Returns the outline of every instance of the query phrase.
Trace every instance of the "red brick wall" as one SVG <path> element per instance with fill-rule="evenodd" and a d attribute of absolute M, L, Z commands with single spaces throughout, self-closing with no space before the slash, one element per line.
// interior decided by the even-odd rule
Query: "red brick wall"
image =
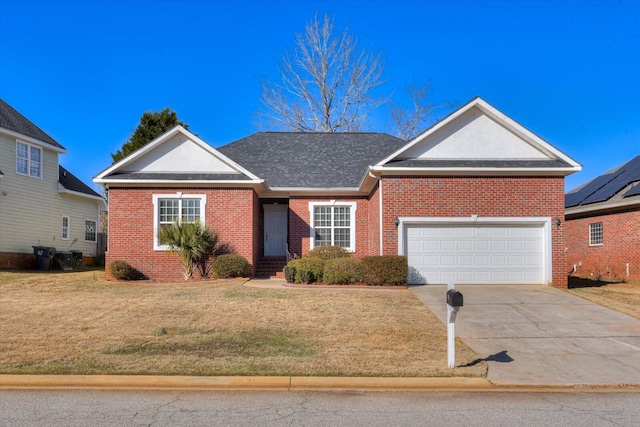
<path fill-rule="evenodd" d="M 380 194 L 379 187 L 377 184 L 369 198 L 369 255 L 380 255 Z"/>
<path fill-rule="evenodd" d="M 398 254 L 397 230 L 394 224 L 394 217 L 469 217 L 474 214 L 483 217 L 539 217 L 564 218 L 564 177 L 501 177 L 451 176 L 439 177 L 398 176 L 382 178 L 383 211 L 382 215 L 384 250 L 384 254 Z M 567 287 L 567 278 L 564 227 L 556 228 L 554 224 L 552 228 L 552 255 L 553 259 L 552 280 L 554 285 Z"/>
<path fill-rule="evenodd" d="M 0 252 L 0 268 L 9 269 L 36 269 L 36 256 L 32 253 L 30 254 L 20 253 Z"/>
<path fill-rule="evenodd" d="M 246 258 L 253 267 L 257 259 L 258 209 L 258 199 L 252 188 L 197 188 L 185 187 L 183 188 L 110 188 L 109 193 L 109 242 L 106 256 L 107 274 L 109 264 L 116 260 L 125 260 L 146 277 L 153 280 L 177 280 L 182 279 L 183 266 L 177 254 L 166 251 L 153 251 L 154 237 L 153 233 L 154 217 L 153 194 L 173 194 L 180 192 L 187 194 L 206 194 L 205 219 L 206 225 L 217 231 L 221 241 L 231 243 L 238 254 Z"/>
<path fill-rule="evenodd" d="M 310 219 L 309 202 L 321 202 L 331 200 L 335 200 L 338 202 L 357 202 L 356 217 L 356 248 L 355 257 L 360 257 L 371 255 L 370 251 L 369 208 L 369 202 L 367 198 L 343 198 L 335 196 L 329 197 L 299 197 L 295 196 L 290 198 L 289 203 L 289 242 L 290 252 L 299 256 L 306 254 L 310 249 Z"/>
<path fill-rule="evenodd" d="M 640 210 L 603 215 L 586 218 L 567 220 L 565 226 L 566 230 L 567 254 L 567 271 L 571 271 L 576 264 L 576 275 L 584 277 L 615 279 L 640 279 Z M 589 223 L 603 222 L 603 244 L 599 246 L 589 246 Z M 629 276 L 626 275 L 627 263 L 629 264 Z M 583 265 L 578 267 L 579 262 Z"/>

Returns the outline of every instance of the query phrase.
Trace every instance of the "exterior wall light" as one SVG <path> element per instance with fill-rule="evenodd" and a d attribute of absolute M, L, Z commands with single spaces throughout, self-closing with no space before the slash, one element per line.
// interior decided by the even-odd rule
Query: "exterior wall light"
<path fill-rule="evenodd" d="M 559 228 L 561 224 L 561 221 L 559 217 L 556 217 L 555 222 L 556 228 Z"/>
<path fill-rule="evenodd" d="M 394 219 L 394 224 L 396 228 L 398 228 L 400 220 L 399 222 L 399 220 L 397 216 Z"/>

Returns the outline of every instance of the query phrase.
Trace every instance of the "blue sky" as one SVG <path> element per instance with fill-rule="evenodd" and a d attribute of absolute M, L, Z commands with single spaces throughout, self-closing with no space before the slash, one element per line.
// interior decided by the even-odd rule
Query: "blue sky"
<path fill-rule="evenodd" d="M 391 91 L 415 79 L 432 81 L 434 103 L 456 102 L 460 106 L 477 95 L 582 164 L 584 171 L 567 177 L 568 190 L 640 154 L 640 1 L 423 1 L 395 0 L 297 1 L 57 0 L 0 0 L 0 96 L 69 150 L 60 163 L 92 187 L 91 178 L 111 164 L 110 153 L 117 151 L 136 127 L 142 113 L 170 107 L 204 140 L 216 147 L 258 131 L 253 125 L 260 92 L 260 80 L 265 76 L 275 77 L 280 54 L 293 46 L 295 36 L 316 13 L 333 16 L 337 28 L 347 27 L 361 44 L 382 53 L 385 63 L 386 90 Z M 371 130 L 386 131 L 390 125 L 381 118 Z"/>

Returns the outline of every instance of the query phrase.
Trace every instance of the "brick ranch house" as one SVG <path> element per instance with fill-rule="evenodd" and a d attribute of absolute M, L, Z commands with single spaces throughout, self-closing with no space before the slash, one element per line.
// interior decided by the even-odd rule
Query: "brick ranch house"
<path fill-rule="evenodd" d="M 109 188 L 109 248 L 106 263 L 124 259 L 150 279 L 180 279 L 180 260 L 157 241 L 157 229 L 161 224 L 198 219 L 219 232 L 222 240 L 230 243 L 251 263 L 255 275 L 270 275 L 284 266 L 287 250 L 300 256 L 317 246 L 331 244 L 344 246 L 357 257 L 384 254 L 407 255 L 410 268 L 409 284 L 441 283 L 474 284 L 540 284 L 567 285 L 564 219 L 564 177 L 582 168 L 575 161 L 477 97 L 408 143 L 384 133 L 257 133 L 216 149 L 181 127 L 176 127 L 97 175 L 93 180 Z"/>
<path fill-rule="evenodd" d="M 603 174 L 566 194 L 565 203 L 567 252 L 568 270 L 578 276 L 585 277 L 615 279 L 640 279 L 640 155 L 626 163 Z"/>

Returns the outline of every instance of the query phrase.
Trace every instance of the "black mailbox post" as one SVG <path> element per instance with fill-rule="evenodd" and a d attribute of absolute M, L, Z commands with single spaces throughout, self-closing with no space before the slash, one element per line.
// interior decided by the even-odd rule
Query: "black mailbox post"
<path fill-rule="evenodd" d="M 463 296 L 460 292 L 453 289 L 451 289 L 447 291 L 447 304 L 453 307 L 462 307 L 463 305 Z"/>

